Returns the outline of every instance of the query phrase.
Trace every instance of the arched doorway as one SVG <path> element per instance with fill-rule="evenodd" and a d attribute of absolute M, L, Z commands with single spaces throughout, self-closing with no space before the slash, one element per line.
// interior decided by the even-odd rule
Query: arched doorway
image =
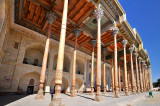
<path fill-rule="evenodd" d="M 40 74 L 36 72 L 29 72 L 31 73 L 27 73 L 21 76 L 19 80 L 18 89 L 20 89 L 24 92 L 29 93 L 27 94 L 31 94 L 38 91 L 39 86 Z"/>
<path fill-rule="evenodd" d="M 29 84 L 27 88 L 27 94 L 33 94 L 34 86 L 34 79 L 30 79 Z"/>
<path fill-rule="evenodd" d="M 61 91 L 62 93 L 66 93 L 66 91 L 68 87 L 68 80 L 67 79 L 63 77 L 62 80 Z M 50 89 L 53 90 L 55 89 L 55 78 L 53 78 L 50 83 Z"/>
<path fill-rule="evenodd" d="M 77 92 L 83 92 L 84 84 L 82 79 L 78 78 L 76 80 L 75 88 Z"/>

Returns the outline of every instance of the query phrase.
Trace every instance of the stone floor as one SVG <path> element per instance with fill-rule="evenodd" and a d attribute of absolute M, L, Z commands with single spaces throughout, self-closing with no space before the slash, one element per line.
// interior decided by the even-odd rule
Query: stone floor
<path fill-rule="evenodd" d="M 148 93 L 139 94 L 135 95 L 125 96 L 124 93 L 122 93 L 120 94 L 120 98 L 115 98 L 113 97 L 113 93 L 110 92 L 105 95 L 101 96 L 103 97 L 103 101 L 101 102 L 97 102 L 93 101 L 94 97 L 95 96 L 92 96 L 88 93 L 78 93 L 76 97 L 73 98 L 66 94 L 63 94 L 61 95 L 63 99 L 62 98 L 62 103 L 66 105 L 64 106 L 160 106 L 160 92 L 155 92 L 153 93 L 154 97 L 152 98 L 148 98 L 146 97 Z M 51 100 L 51 96 L 50 94 L 46 94 L 45 96 L 45 100 L 41 101 L 36 101 L 34 100 L 35 94 L 31 95 L 0 95 L 0 106 L 5 106 L 3 105 L 10 106 L 48 106 Z"/>

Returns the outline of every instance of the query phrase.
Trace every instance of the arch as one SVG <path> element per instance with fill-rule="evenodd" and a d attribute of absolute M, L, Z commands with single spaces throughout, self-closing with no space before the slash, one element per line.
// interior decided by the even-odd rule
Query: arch
<path fill-rule="evenodd" d="M 65 54 L 64 53 L 64 57 L 63 70 L 65 72 L 69 72 L 70 68 L 70 61 L 69 57 Z M 53 69 L 56 70 L 57 61 L 58 55 L 58 54 L 54 56 L 54 58 Z"/>
<path fill-rule="evenodd" d="M 18 88 L 24 90 L 22 91 L 27 91 L 27 87 L 30 86 L 34 86 L 34 91 L 38 91 L 39 86 L 40 74 L 36 72 L 31 72 L 24 74 L 20 77 L 19 81 Z"/>
<path fill-rule="evenodd" d="M 30 79 L 29 84 L 30 85 L 32 85 L 33 87 L 34 83 L 34 79 Z"/>
<path fill-rule="evenodd" d="M 66 91 L 69 85 L 68 84 L 68 80 L 67 79 L 63 77 L 62 80 L 61 90 L 62 92 Z M 50 83 L 50 89 L 54 89 L 55 83 L 55 78 L 53 78 Z"/>
<path fill-rule="evenodd" d="M 85 66 L 83 62 L 79 59 L 77 59 L 76 62 L 76 74 L 80 74 L 84 75 Z"/>
<path fill-rule="evenodd" d="M 76 80 L 75 87 L 76 91 L 80 92 L 78 91 L 83 91 L 84 84 L 82 79 L 78 78 L 76 78 Z"/>
<path fill-rule="evenodd" d="M 23 62 L 24 64 L 28 64 L 38 66 L 42 66 L 43 57 L 44 51 L 44 47 L 43 47 L 40 45 L 34 44 L 36 45 L 32 45 L 30 46 L 26 49 L 24 58 Z"/>

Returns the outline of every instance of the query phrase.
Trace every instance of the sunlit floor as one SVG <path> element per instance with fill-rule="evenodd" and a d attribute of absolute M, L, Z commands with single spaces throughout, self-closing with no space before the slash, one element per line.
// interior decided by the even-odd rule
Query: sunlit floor
<path fill-rule="evenodd" d="M 125 96 L 124 93 L 122 93 L 120 94 L 120 98 L 114 98 L 114 94 L 108 91 L 106 95 L 102 94 L 103 101 L 102 102 L 98 102 L 94 101 L 93 102 L 94 96 L 92 96 L 88 93 L 78 93 L 76 97 L 71 97 L 67 94 L 62 94 L 62 104 L 65 104 L 65 106 L 160 106 L 160 92 L 155 92 L 153 93 L 154 97 L 152 98 L 147 98 L 148 93 L 143 93 L 135 95 Z M 45 100 L 41 101 L 36 101 L 34 100 L 35 94 L 31 95 L 1 95 L 0 98 L 0 106 L 5 106 L 3 105 L 10 106 L 48 106 L 51 100 L 51 96 L 50 94 L 46 94 L 45 96 Z"/>

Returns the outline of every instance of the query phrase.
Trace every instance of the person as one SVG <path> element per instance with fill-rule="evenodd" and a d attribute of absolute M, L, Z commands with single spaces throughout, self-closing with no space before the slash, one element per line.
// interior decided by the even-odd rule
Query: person
<path fill-rule="evenodd" d="M 53 99 L 54 89 L 51 88 L 50 90 L 51 98 L 51 102 Z M 54 86 L 54 88 L 55 88 L 55 87 Z"/>

